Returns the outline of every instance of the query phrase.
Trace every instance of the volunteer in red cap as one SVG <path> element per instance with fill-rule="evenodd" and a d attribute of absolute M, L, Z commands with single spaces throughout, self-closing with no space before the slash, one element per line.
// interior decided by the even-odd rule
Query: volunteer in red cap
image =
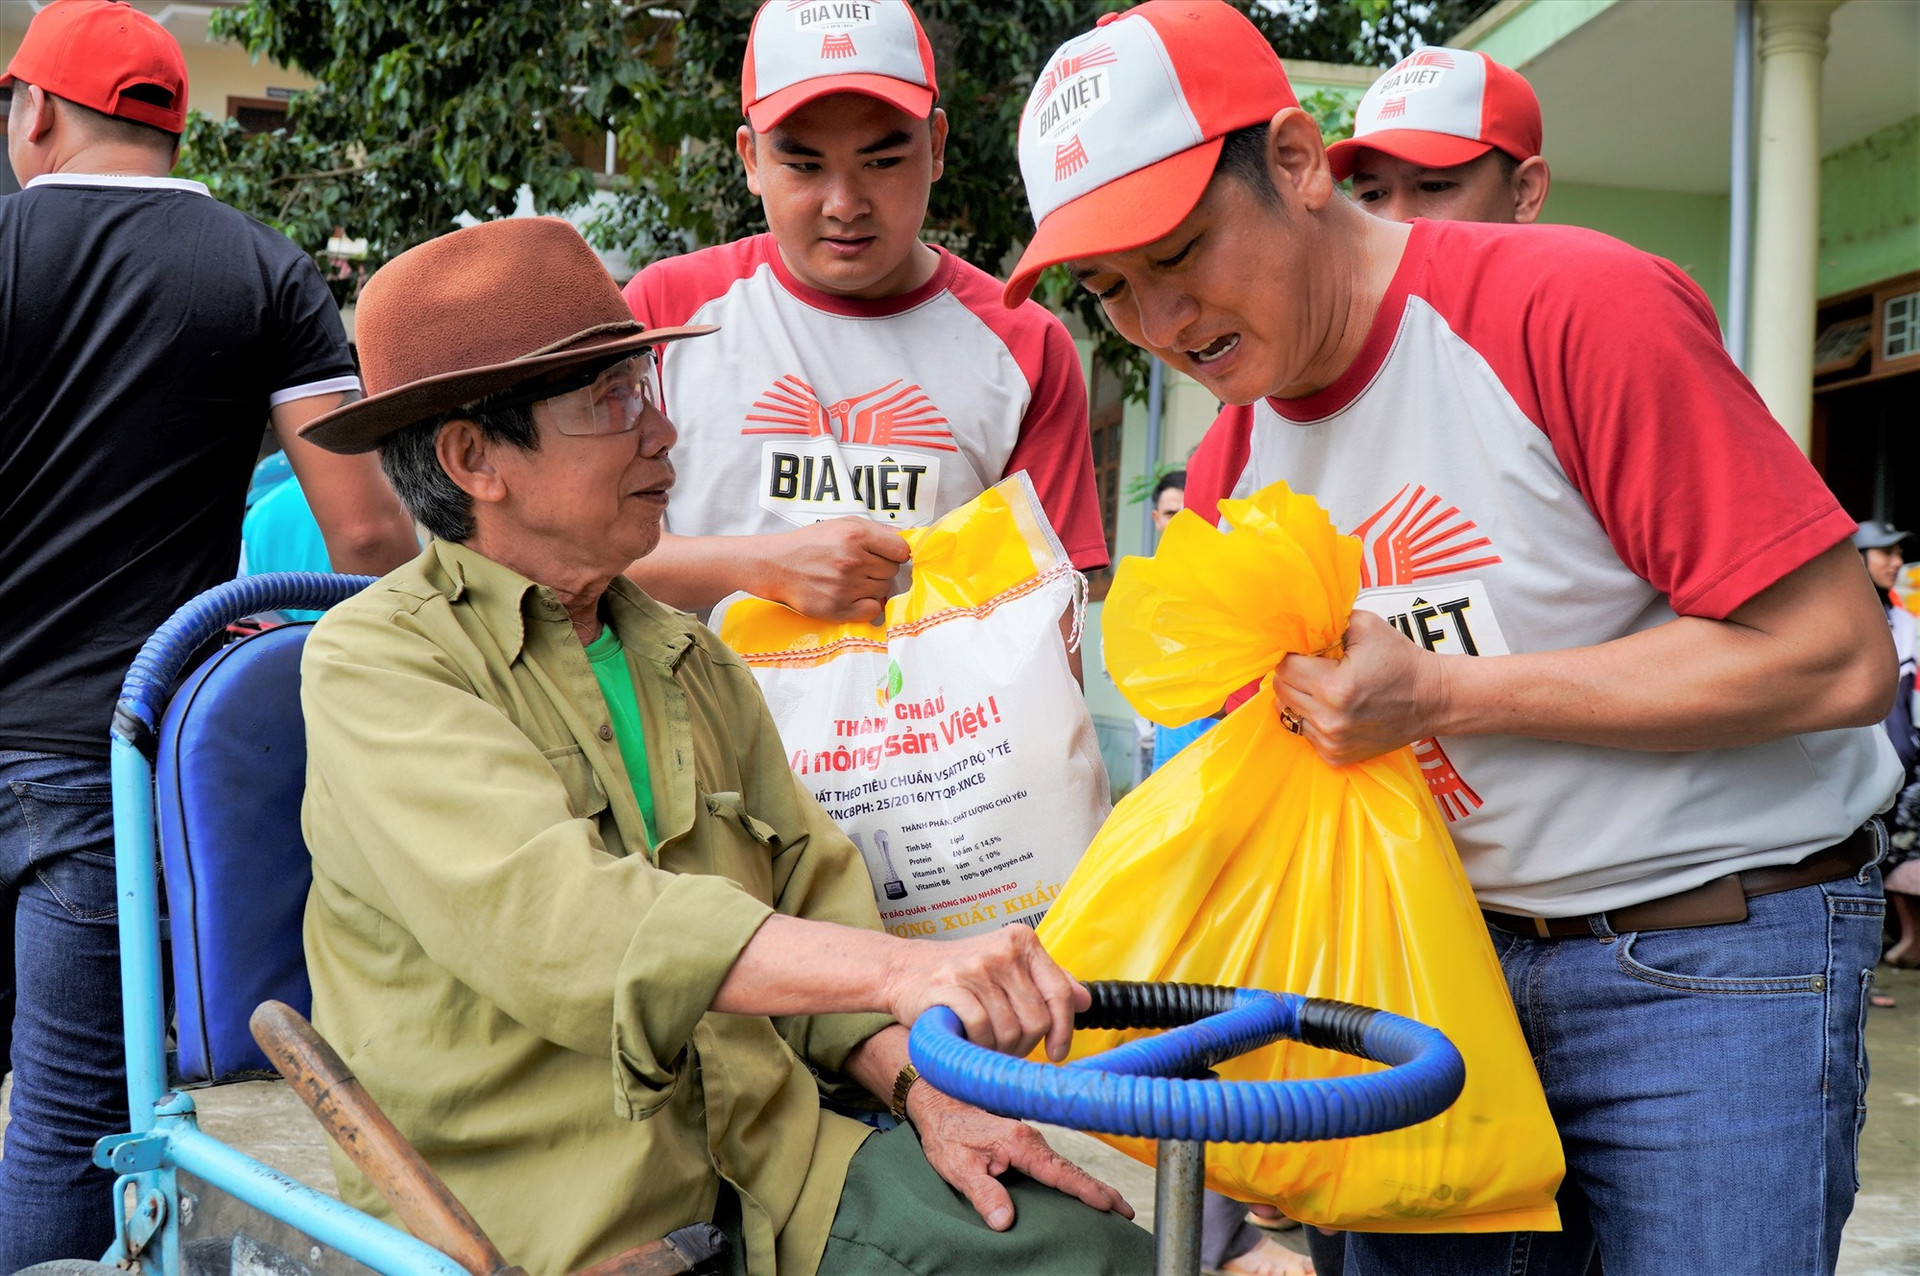
<path fill-rule="evenodd" d="M 1397 222 L 1414 218 L 1524 224 L 1536 221 L 1548 193 L 1550 174 L 1541 152 L 1543 131 L 1539 101 L 1524 76 L 1475 51 L 1429 46 L 1400 61 L 1369 88 L 1356 110 L 1353 136 L 1326 148 L 1334 178 L 1350 181 L 1354 199 L 1371 212 Z"/>
<path fill-rule="evenodd" d="M 10 164 L 25 189 L 0 201 L 0 619 L 0 873 L 0 1068 L 13 1071 L 10 1120 L 0 1161 L 0 1272 L 51 1259 L 97 1259 L 113 1238 L 112 1173 L 91 1164 L 96 1139 L 129 1129 L 123 1064 L 107 737 L 119 683 L 140 644 L 181 602 L 234 574 L 247 474 L 270 420 L 310 498 L 334 563 L 343 571 L 385 571 L 415 553 L 412 525 L 370 458 L 332 457 L 295 438 L 294 429 L 360 388 L 337 311 L 311 259 L 281 235 L 212 200 L 200 183 L 169 178 L 189 100 L 181 48 L 156 21 L 123 3 L 59 0 L 36 13 L 1 80 Z"/>
<path fill-rule="evenodd" d="M 669 353 L 663 365 L 664 393 L 682 437 L 676 454 L 684 478 L 659 551 L 634 567 L 633 579 L 662 600 L 701 614 L 736 589 L 785 603 L 804 614 L 830 620 L 873 619 L 891 594 L 908 550 L 898 531 L 926 525 L 1009 475 L 1024 469 L 1073 563 L 1084 571 L 1106 565 L 1107 550 L 1092 466 L 1086 392 L 1077 352 L 1062 322 L 1038 305 L 1002 308 L 998 280 L 921 238 L 931 190 L 946 164 L 947 118 L 938 107 L 934 54 L 912 9 L 900 0 L 835 3 L 770 0 L 755 15 L 742 74 L 743 123 L 735 139 L 748 186 L 761 200 L 770 232 L 649 265 L 625 289 L 634 313 L 648 324 L 715 323 L 718 338 Z"/>
<path fill-rule="evenodd" d="M 1849 1210 L 1866 1063 L 1860 1016 L 1879 946 L 1881 824 L 1901 770 L 1878 724 L 1894 695 L 1894 653 L 1845 514 L 1722 350 L 1714 311 L 1698 287 L 1673 265 L 1581 228 L 1374 219 L 1341 195 L 1316 123 L 1299 108 L 1274 51 L 1227 3 L 1153 0 L 1067 43 L 1041 69 L 1020 125 L 1019 157 L 1037 227 L 1006 291 L 1013 302 L 1055 263 L 1097 295 L 1118 331 L 1238 407 L 1233 494 L 1287 480 L 1363 542 L 1363 590 L 1340 660 L 1289 655 L 1275 675 L 1283 719 L 1336 764 L 1414 745 L 1483 908 L 1566 1146 L 1562 1234 L 1346 1237 L 1347 1272 L 1583 1272 L 1596 1240 L 1609 1272 L 1832 1271 Z"/>

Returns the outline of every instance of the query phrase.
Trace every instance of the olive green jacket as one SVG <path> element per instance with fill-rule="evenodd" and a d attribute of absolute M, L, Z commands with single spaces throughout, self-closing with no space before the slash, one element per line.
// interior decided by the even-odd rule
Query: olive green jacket
<path fill-rule="evenodd" d="M 835 1073 L 852 1049 L 890 1021 L 877 1015 L 759 1018 L 708 1011 L 736 956 L 772 911 L 878 930 L 871 884 L 862 857 L 794 778 L 753 676 L 709 631 L 615 578 L 603 610 L 628 652 L 650 759 L 659 845 L 649 854 L 642 819 L 587 658 L 555 593 L 463 547 L 435 541 L 417 558 L 325 615 L 308 639 L 301 670 L 309 756 L 303 823 L 315 870 L 304 927 L 316 1025 L 512 1261 L 536 1276 L 556 1276 L 711 1215 L 723 1177 L 741 1196 L 750 1271 L 812 1276 L 824 1247 L 847 1167 L 867 1127 L 820 1109 L 819 1072 Z M 387 1214 L 368 1184 L 336 1155 L 342 1194 L 361 1209 Z"/>

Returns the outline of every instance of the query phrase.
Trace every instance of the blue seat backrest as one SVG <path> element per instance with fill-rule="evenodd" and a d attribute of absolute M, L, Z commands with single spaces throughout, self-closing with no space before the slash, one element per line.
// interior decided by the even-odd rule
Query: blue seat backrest
<path fill-rule="evenodd" d="M 248 1018 L 259 1002 L 272 997 L 309 1014 L 311 999 L 302 946 L 302 919 L 312 871 L 299 824 L 307 755 L 299 697 L 299 661 L 310 624 L 292 624 L 264 631 L 222 649 L 190 676 L 173 697 L 163 718 L 155 774 L 159 840 L 172 936 L 179 1080 L 192 1084 L 274 1074 L 248 1030 Z"/>

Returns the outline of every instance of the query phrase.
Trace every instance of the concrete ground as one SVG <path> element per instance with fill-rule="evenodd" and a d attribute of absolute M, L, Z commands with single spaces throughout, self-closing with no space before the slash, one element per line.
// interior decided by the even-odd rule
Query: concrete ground
<path fill-rule="evenodd" d="M 1868 1117 L 1860 1151 L 1861 1191 L 1844 1237 L 1839 1276 L 1912 1276 L 1920 1271 L 1920 972 L 1882 969 L 1878 972 L 1881 989 L 1896 996 L 1897 1008 L 1872 1010 L 1868 1027 L 1872 1069 Z M 258 1081 L 196 1093 L 203 1129 L 290 1176 L 333 1193 L 334 1182 L 321 1129 L 285 1085 Z M 1082 1133 L 1047 1127 L 1048 1138 L 1067 1155 L 1121 1190 L 1134 1205 L 1144 1226 L 1152 1225 L 1153 1172 Z M 0 1147 L 4 1143 L 6 1087 L 0 1085 Z M 1296 1233 L 1280 1233 L 1280 1240 L 1300 1249 Z"/>
<path fill-rule="evenodd" d="M 1869 1010 L 1868 1039 L 1871 1074 L 1868 1096 L 1868 1115 L 1860 1150 L 1861 1189 L 1844 1235 L 1839 1272 L 1844 1276 L 1909 1276 L 1920 1271 L 1920 971 L 1881 967 L 1875 972 L 1878 990 L 1895 996 L 1896 1008 Z"/>

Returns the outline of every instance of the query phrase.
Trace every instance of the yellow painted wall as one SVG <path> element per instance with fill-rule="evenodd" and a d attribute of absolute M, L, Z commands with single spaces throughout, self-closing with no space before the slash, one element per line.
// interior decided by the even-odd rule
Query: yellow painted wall
<path fill-rule="evenodd" d="M 311 87 L 313 81 L 297 72 L 264 61 L 254 62 L 245 51 L 233 45 L 199 44 L 183 47 L 187 55 L 189 82 L 189 107 L 209 116 L 224 118 L 228 115 L 227 102 L 229 97 L 265 98 L 269 88 L 298 90 Z"/>
<path fill-rule="evenodd" d="M 226 118 L 228 97 L 266 98 L 268 88 L 301 89 L 312 86 L 313 81 L 299 73 L 264 61 L 255 63 L 245 51 L 234 45 L 209 43 L 203 40 L 189 39 L 181 43 L 187 64 L 189 87 L 189 107 L 215 118 Z M 0 26 L 0 65 L 11 59 L 25 31 L 8 26 Z"/>

